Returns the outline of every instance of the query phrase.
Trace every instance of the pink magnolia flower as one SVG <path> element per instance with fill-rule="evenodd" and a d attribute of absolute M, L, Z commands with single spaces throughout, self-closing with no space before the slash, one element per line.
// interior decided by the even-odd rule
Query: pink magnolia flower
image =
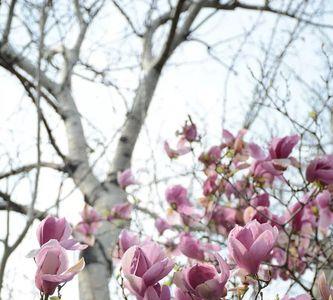
<path fill-rule="evenodd" d="M 121 172 L 118 172 L 117 177 L 117 181 L 119 185 L 122 189 L 125 189 L 127 186 L 131 185 L 136 184 L 136 181 L 132 172 L 130 169 L 127 169 Z"/>
<path fill-rule="evenodd" d="M 282 138 L 274 138 L 271 142 L 269 149 L 269 153 L 271 158 L 274 159 L 287 159 L 298 142 L 300 138 L 298 135 L 293 135 L 291 136 L 286 136 Z"/>
<path fill-rule="evenodd" d="M 187 124 L 183 127 L 183 131 L 182 133 L 184 137 L 187 141 L 192 142 L 196 140 L 197 138 L 197 129 L 195 124 L 191 123 L 192 124 Z"/>
<path fill-rule="evenodd" d="M 234 135 L 229 131 L 225 129 L 223 129 L 222 134 L 222 138 L 226 145 L 230 146 L 230 147 L 232 146 L 235 139 Z"/>
<path fill-rule="evenodd" d="M 196 300 L 198 299 L 194 299 L 198 297 L 193 298 L 195 297 L 191 295 L 187 292 L 185 292 L 178 288 L 176 288 L 175 291 L 175 300 Z"/>
<path fill-rule="evenodd" d="M 115 219 L 119 219 L 128 220 L 131 218 L 132 206 L 130 203 L 121 203 L 113 206 L 109 216 L 108 215 L 107 220 L 111 222 L 112 221 Z"/>
<path fill-rule="evenodd" d="M 317 284 L 322 300 L 329 300 L 333 299 L 333 288 L 328 285 L 325 274 L 324 272 L 321 272 L 318 278 L 317 283 Z"/>
<path fill-rule="evenodd" d="M 225 286 L 228 279 L 230 271 L 228 266 L 224 260 L 217 253 L 215 256 L 218 262 L 218 270 L 212 265 L 204 263 L 199 263 L 187 268 L 176 274 L 175 282 L 177 286 L 184 293 L 178 293 L 178 299 L 184 300 L 191 299 L 195 299 L 216 300 L 220 299 L 225 296 L 227 292 Z M 185 297 L 187 292 L 192 298 Z"/>
<path fill-rule="evenodd" d="M 276 259 L 277 262 L 281 267 L 284 263 L 285 265 L 286 259 L 286 251 L 280 248 L 276 247 L 272 250 L 272 258 Z"/>
<path fill-rule="evenodd" d="M 179 207 L 184 206 L 191 206 L 187 194 L 187 189 L 180 185 L 175 185 L 166 189 L 165 196 L 167 201 L 176 211 Z"/>
<path fill-rule="evenodd" d="M 171 298 L 170 290 L 168 286 L 164 285 L 162 287 L 158 284 L 154 286 L 155 287 L 149 286 L 146 290 L 143 299 L 144 300 L 170 300 Z"/>
<path fill-rule="evenodd" d="M 213 210 L 211 215 L 211 219 L 218 228 L 221 233 L 223 234 L 230 231 L 235 225 L 237 221 L 237 211 L 235 208 L 227 207 L 219 205 L 215 205 L 215 207 L 213 207 Z"/>
<path fill-rule="evenodd" d="M 177 208 L 177 211 L 179 214 L 183 223 L 188 226 L 194 226 L 201 220 L 203 216 L 201 212 L 197 209 L 191 205 L 184 205 Z"/>
<path fill-rule="evenodd" d="M 69 250 L 83 250 L 88 246 L 79 244 L 76 240 L 70 238 L 72 232 L 72 228 L 65 218 L 58 218 L 51 216 L 44 218 L 38 226 L 36 234 L 40 245 L 41 246 L 49 241 L 49 240 L 54 239 L 60 242 L 63 247 Z"/>
<path fill-rule="evenodd" d="M 265 193 L 264 194 L 256 195 L 250 200 L 250 204 L 253 206 L 257 207 L 258 206 L 263 206 L 268 207 L 270 206 L 269 195 L 270 194 Z"/>
<path fill-rule="evenodd" d="M 183 254 L 188 257 L 191 258 L 199 260 L 204 260 L 204 249 L 201 244 L 199 240 L 195 239 L 190 233 L 181 233 L 180 238 L 180 243 L 178 247 Z"/>
<path fill-rule="evenodd" d="M 82 222 L 83 223 L 88 225 L 88 232 L 86 233 L 92 234 L 96 233 L 97 229 L 100 227 L 100 223 L 102 220 L 102 218 L 98 212 L 92 207 L 86 204 L 83 211 L 81 212 Z"/>
<path fill-rule="evenodd" d="M 319 228 L 326 230 L 332 223 L 333 225 L 333 212 L 331 208 L 332 200 L 331 193 L 330 195 L 329 191 L 325 190 L 316 197 L 316 201 L 318 205 L 319 209 Z"/>
<path fill-rule="evenodd" d="M 292 227 L 295 232 L 299 232 L 301 230 L 304 223 L 308 221 L 306 219 L 305 221 L 303 217 L 304 213 L 304 207 L 301 203 L 297 202 L 297 203 L 293 205 L 290 211 L 292 213 L 288 214 L 287 212 L 288 219 L 286 217 L 287 221 L 289 219 L 292 219 Z"/>
<path fill-rule="evenodd" d="M 167 219 L 169 224 L 175 225 L 181 223 L 182 223 L 189 226 L 193 226 L 197 224 L 202 218 L 202 212 L 201 212 L 192 205 L 186 197 L 186 199 L 176 198 L 178 199 L 174 198 L 169 202 L 171 205 L 172 211 L 168 211 Z"/>
<path fill-rule="evenodd" d="M 272 184 L 276 176 L 280 176 L 281 175 L 281 171 L 276 170 L 270 162 L 257 160 L 252 163 L 250 170 L 251 175 L 256 179 L 256 181 L 266 184 Z"/>
<path fill-rule="evenodd" d="M 127 250 L 128 249 L 133 246 L 141 244 L 140 243 L 140 241 L 139 236 L 132 232 L 126 229 L 123 229 L 120 234 L 118 244 L 119 242 L 119 256 L 121 257 Z"/>
<path fill-rule="evenodd" d="M 221 147 L 219 146 L 213 146 L 207 151 L 209 152 L 205 152 L 200 155 L 199 160 L 200 161 L 206 165 L 209 166 L 207 165 L 215 164 L 219 162 L 221 158 Z"/>
<path fill-rule="evenodd" d="M 173 262 L 165 256 L 165 254 L 160 246 L 153 242 L 148 242 L 140 246 L 132 246 L 125 252 L 121 260 L 122 270 L 126 279 L 125 281 L 125 285 L 130 291 L 133 294 L 139 298 L 144 297 L 145 293 L 149 286 L 154 286 L 156 283 L 169 274 L 173 267 Z"/>
<path fill-rule="evenodd" d="M 164 232 L 164 231 L 171 228 L 170 224 L 164 219 L 160 218 L 157 218 L 155 221 L 155 226 L 161 236 Z"/>
<path fill-rule="evenodd" d="M 176 150 L 172 149 L 167 141 L 165 141 L 164 144 L 164 149 L 170 159 L 173 159 L 178 158 L 179 154 Z"/>
<path fill-rule="evenodd" d="M 191 147 L 187 144 L 187 142 L 184 138 L 180 138 L 177 144 L 177 145 L 176 149 L 172 149 L 167 141 L 164 142 L 164 149 L 170 159 L 173 159 L 186 154 L 190 152 L 191 151 Z"/>
<path fill-rule="evenodd" d="M 219 246 L 208 243 L 203 243 L 198 240 L 195 238 L 189 233 L 181 233 L 180 236 L 179 250 L 186 256 L 190 258 L 203 261 L 205 258 L 205 252 L 212 251 L 217 251 L 219 250 Z"/>
<path fill-rule="evenodd" d="M 77 264 L 70 268 L 68 268 L 68 259 L 65 250 L 57 240 L 52 239 L 42 246 L 35 259 L 37 265 L 37 269 L 35 277 L 35 282 L 36 286 L 40 291 L 46 295 L 52 295 L 59 284 L 70 281 L 77 274 L 83 269 L 85 264 L 83 258 L 80 259 Z"/>
<path fill-rule="evenodd" d="M 243 129 L 239 131 L 235 137 L 231 132 L 230 132 L 227 130 L 223 130 L 222 135 L 223 140 L 226 146 L 233 149 L 237 152 L 241 152 L 246 144 L 243 142 L 243 138 L 247 131 L 246 129 Z"/>
<path fill-rule="evenodd" d="M 248 143 L 247 148 L 250 156 L 255 159 L 258 160 L 265 160 L 267 157 L 267 155 L 266 155 L 261 147 L 255 143 Z"/>
<path fill-rule="evenodd" d="M 258 221 L 254 220 L 242 227 L 237 225 L 229 234 L 228 239 L 228 247 L 229 253 L 239 267 L 251 274 L 255 274 L 258 272 L 261 262 L 269 258 L 270 253 L 276 243 L 278 236 L 278 229 L 267 223 L 261 225 Z"/>
<path fill-rule="evenodd" d="M 252 207 L 248 207 L 245 209 L 243 214 L 244 222 L 247 223 L 253 220 L 257 220 L 260 224 L 270 222 L 270 219 L 271 221 L 273 215 L 272 214 L 268 208 L 264 206 L 259 206 L 254 208 Z"/>
<path fill-rule="evenodd" d="M 308 195 L 305 195 L 301 201 L 296 203 L 291 207 L 290 212 L 287 212 L 285 216 L 285 221 L 288 222 L 292 221 L 291 222 L 292 227 L 295 232 L 299 232 L 304 230 L 305 229 L 314 225 L 315 225 L 315 216 L 313 216 L 312 212 L 311 212 L 306 204 L 308 201 Z"/>
<path fill-rule="evenodd" d="M 317 181 L 322 184 L 326 185 L 331 184 L 333 183 L 333 155 L 324 155 L 326 156 L 319 157 L 311 161 L 306 170 L 306 177 L 307 181 L 312 182 Z"/>
<path fill-rule="evenodd" d="M 76 225 L 74 229 L 74 235 L 76 239 L 85 244 L 92 247 L 95 243 L 95 236 L 91 232 L 91 228 L 89 224 L 85 223 L 80 223 Z"/>
<path fill-rule="evenodd" d="M 54 239 L 58 240 L 59 242 L 67 240 L 71 237 L 72 229 L 70 225 L 66 220 L 65 218 L 58 218 L 51 216 L 47 216 L 49 217 L 44 218 L 38 226 L 37 229 L 37 238 L 39 242 L 40 246 L 41 246 L 49 241 L 49 240 Z"/>
<path fill-rule="evenodd" d="M 101 226 L 102 217 L 100 215 L 94 208 L 86 204 L 83 211 L 81 213 L 82 221 L 75 226 L 74 231 L 76 237 L 86 244 L 92 247 L 95 241 L 94 235 L 99 227 Z"/>
<path fill-rule="evenodd" d="M 269 150 L 269 154 L 265 155 L 264 151 L 257 144 L 253 143 L 248 144 L 249 153 L 255 160 L 252 166 L 252 172 L 254 176 L 258 178 L 262 177 L 263 181 L 271 183 L 275 176 L 280 176 L 287 168 L 289 164 L 295 165 L 296 161 L 294 157 L 289 157 L 293 149 L 299 140 L 299 135 L 294 135 L 292 136 L 288 136 L 281 138 L 277 138 L 273 139 L 270 145 Z M 271 176 L 267 175 L 270 174 Z"/>
<path fill-rule="evenodd" d="M 203 194 L 206 196 L 214 194 L 217 190 L 218 189 L 217 180 L 217 174 L 215 174 L 213 175 L 208 177 L 205 181 L 203 185 Z"/>

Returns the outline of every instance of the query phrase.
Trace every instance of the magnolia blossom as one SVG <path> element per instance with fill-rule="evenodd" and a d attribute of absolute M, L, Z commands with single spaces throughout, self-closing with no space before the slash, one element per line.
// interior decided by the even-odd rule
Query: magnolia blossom
<path fill-rule="evenodd" d="M 193 206 L 182 206 L 177 208 L 177 210 L 176 210 L 169 208 L 167 211 L 166 219 L 167 223 L 171 226 L 175 226 L 184 225 L 192 227 L 193 226 L 200 226 L 199 222 L 203 217 L 203 212 L 198 210 Z"/>
<path fill-rule="evenodd" d="M 197 129 L 195 124 L 191 123 L 192 124 L 186 124 L 183 128 L 182 134 L 187 141 L 192 142 L 196 140 L 197 138 Z"/>
<path fill-rule="evenodd" d="M 296 203 L 291 207 L 290 212 L 286 212 L 285 218 L 286 222 L 290 222 L 291 221 L 292 228 L 294 232 L 303 232 L 302 236 L 304 236 L 315 224 L 315 217 L 312 212 L 309 208 L 309 204 L 306 204 L 309 202 L 308 195 L 305 195 L 301 200 L 301 201 Z"/>
<path fill-rule="evenodd" d="M 299 135 L 294 135 L 292 136 L 288 136 L 281 138 L 274 138 L 271 143 L 269 147 L 269 154 L 265 154 L 261 147 L 254 143 L 249 143 L 248 146 L 249 153 L 255 160 L 252 166 L 251 170 L 253 175 L 257 180 L 262 181 L 266 183 L 272 183 L 275 177 L 282 175 L 282 174 L 290 164 L 296 165 L 296 159 L 292 157 L 288 157 L 299 140 Z"/>
<path fill-rule="evenodd" d="M 187 193 L 187 189 L 180 185 L 175 185 L 166 189 L 165 195 L 167 202 L 176 210 L 178 208 L 182 206 L 189 206 L 191 205 L 188 198 Z"/>
<path fill-rule="evenodd" d="M 203 187 L 203 194 L 206 196 L 214 194 L 217 190 L 218 189 L 217 180 L 217 174 L 216 174 L 209 176 L 205 181 Z"/>
<path fill-rule="evenodd" d="M 202 218 L 200 213 L 190 202 L 187 195 L 187 189 L 180 185 L 176 185 L 171 187 L 167 188 L 165 195 L 168 202 L 173 209 L 178 213 L 181 218 L 182 222 L 187 225 L 192 225 Z"/>
<path fill-rule="evenodd" d="M 219 146 L 213 146 L 207 151 L 209 152 L 205 152 L 200 155 L 199 160 L 206 165 L 208 165 L 215 164 L 219 162 L 221 158 L 221 147 Z"/>
<path fill-rule="evenodd" d="M 195 296 L 190 295 L 187 291 L 182 291 L 181 289 L 177 288 L 175 290 L 175 300 L 197 300 L 193 297 Z"/>
<path fill-rule="evenodd" d="M 276 176 L 280 176 L 281 175 L 281 171 L 276 170 L 272 165 L 270 162 L 257 160 L 252 163 L 250 170 L 250 173 L 256 180 L 257 181 L 264 184 L 272 184 Z"/>
<path fill-rule="evenodd" d="M 318 206 L 319 210 L 319 221 L 318 223 L 319 227 L 323 230 L 327 230 L 328 227 L 332 224 L 333 224 L 333 212 L 331 207 L 332 205 L 332 198 L 330 193 L 326 190 L 325 190 L 316 197 L 316 202 Z"/>
<path fill-rule="evenodd" d="M 237 225 L 230 233 L 228 237 L 228 247 L 229 253 L 239 267 L 251 274 L 255 274 L 258 272 L 261 262 L 269 258 L 269 255 L 277 240 L 278 236 L 278 229 L 267 223 L 261 225 L 258 221 L 254 220 L 242 227 Z"/>
<path fill-rule="evenodd" d="M 139 299 L 143 298 L 148 288 L 154 286 L 163 278 L 169 274 L 172 269 L 174 264 L 170 259 L 166 257 L 160 246 L 153 242 L 148 242 L 140 246 L 132 246 L 125 252 L 121 260 L 122 269 L 125 279 L 125 286 Z"/>
<path fill-rule="evenodd" d="M 322 300 L 332 300 L 333 298 L 333 288 L 328 285 L 325 274 L 324 272 L 321 272 L 318 278 L 317 284 L 319 289 L 320 294 L 322 298 Z"/>
<path fill-rule="evenodd" d="M 268 208 L 269 207 L 263 206 L 259 206 L 254 208 L 249 206 L 245 209 L 243 214 L 244 222 L 247 223 L 253 220 L 257 220 L 260 223 L 265 223 L 270 222 L 271 218 L 272 220 L 273 215 Z"/>
<path fill-rule="evenodd" d="M 155 221 L 155 226 L 161 236 L 164 232 L 164 231 L 171 228 L 170 224 L 164 219 L 160 218 L 157 218 Z"/>
<path fill-rule="evenodd" d="M 194 299 L 217 300 L 225 296 L 227 292 L 225 288 L 226 283 L 229 277 L 229 267 L 221 257 L 216 253 L 216 258 L 218 262 L 218 266 L 219 270 L 217 271 L 216 267 L 210 264 L 204 263 L 198 263 L 191 267 L 186 268 L 180 272 L 177 273 L 175 277 L 175 282 L 178 287 L 182 292 L 177 292 L 178 296 L 175 298 L 181 300 Z M 186 293 L 190 295 L 190 299 L 186 294 Z"/>
<path fill-rule="evenodd" d="M 49 241 L 49 240 L 54 239 L 58 240 L 60 242 L 66 240 L 68 240 L 71 234 L 72 230 L 71 226 L 70 225 L 65 218 L 61 218 L 59 219 L 55 217 L 51 216 L 49 216 L 42 220 L 37 229 L 37 238 L 39 242 L 40 246 L 41 246 Z"/>
<path fill-rule="evenodd" d="M 170 290 L 168 286 L 164 285 L 162 287 L 158 284 L 153 287 L 151 286 L 147 288 L 144 295 L 143 300 L 169 300 L 171 299 Z"/>
<path fill-rule="evenodd" d="M 301 138 L 297 135 L 293 135 L 291 136 L 287 136 L 280 138 L 274 138 L 271 142 L 269 146 L 269 153 L 267 156 L 261 148 L 261 147 L 254 143 L 249 143 L 248 148 L 250 155 L 254 158 L 258 160 L 265 160 L 267 161 L 272 160 L 274 164 L 278 164 L 284 162 L 288 162 L 289 157 L 293 149 Z"/>
<path fill-rule="evenodd" d="M 70 239 L 72 232 L 72 228 L 65 218 L 58 218 L 51 216 L 49 216 L 44 219 L 40 223 L 37 228 L 36 234 L 40 245 L 41 246 L 49 241 L 49 240 L 54 239 L 60 242 L 63 247 L 69 250 L 82 250 L 86 248 L 86 245 L 82 245 L 78 243 L 74 239 Z"/>
<path fill-rule="evenodd" d="M 84 209 L 81 213 L 82 221 L 75 226 L 74 231 L 76 237 L 86 244 L 92 247 L 95 241 L 94 235 L 99 227 L 101 226 L 102 217 L 100 215 L 94 208 L 89 206 L 90 205 L 85 205 Z"/>
<path fill-rule="evenodd" d="M 325 185 L 332 184 L 333 182 L 333 155 L 324 155 L 326 156 L 319 157 L 311 161 L 306 170 L 306 178 L 309 182 L 313 182 L 316 181 L 320 183 Z"/>
<path fill-rule="evenodd" d="M 36 256 L 35 261 L 37 265 L 37 269 L 35 277 L 35 282 L 36 286 L 40 291 L 46 295 L 52 295 L 59 284 L 69 281 L 84 268 L 85 263 L 82 257 L 77 264 L 70 268 L 68 268 L 68 260 L 67 255 L 65 250 L 57 240 L 51 238 L 47 243 L 43 244 L 40 250 Z"/>
<path fill-rule="evenodd" d="M 218 205 L 214 205 L 211 209 L 212 211 L 210 214 L 210 222 L 214 222 L 213 223 L 217 228 L 220 233 L 224 234 L 232 229 L 238 221 L 237 212 L 236 208 L 227 207 L 216 204 Z"/>
<path fill-rule="evenodd" d="M 205 256 L 205 252 L 217 251 L 220 250 L 220 247 L 216 245 L 208 243 L 203 243 L 195 238 L 189 233 L 181 233 L 180 236 L 179 250 L 186 256 L 190 258 L 200 260 L 204 260 Z"/>
<path fill-rule="evenodd" d="M 111 222 L 112 221 L 116 219 L 130 220 L 132 209 L 132 205 L 129 203 L 121 203 L 113 206 L 111 211 L 108 217 L 107 216 L 107 220 Z"/>
<path fill-rule="evenodd" d="M 179 214 L 183 223 L 184 224 L 188 226 L 194 226 L 203 218 L 203 214 L 197 209 L 193 206 L 191 205 L 187 205 L 189 206 L 183 205 L 185 206 L 180 206 L 177 210 L 177 211 Z"/>
<path fill-rule="evenodd" d="M 128 186 L 136 183 L 136 181 L 132 172 L 130 169 L 127 169 L 121 172 L 118 172 L 117 177 L 117 181 L 119 185 L 122 189 L 124 189 Z"/>
<path fill-rule="evenodd" d="M 247 148 L 250 156 L 255 159 L 258 160 L 264 160 L 268 158 L 268 157 L 260 146 L 255 143 L 251 142 L 253 143 L 248 143 Z"/>
<path fill-rule="evenodd" d="M 222 133 L 222 137 L 225 145 L 233 149 L 237 152 L 241 152 L 243 150 L 245 143 L 243 142 L 243 138 L 247 131 L 246 129 L 243 129 L 238 132 L 236 136 L 235 136 L 230 132 L 229 131 L 224 129 Z"/>
<path fill-rule="evenodd" d="M 100 226 L 100 222 L 102 221 L 102 218 L 98 212 L 92 207 L 88 205 L 85 205 L 84 209 L 81 213 L 82 221 L 80 224 L 84 224 L 87 225 L 89 235 L 90 234 L 94 234 Z"/>
<path fill-rule="evenodd" d="M 259 206 L 269 207 L 270 206 L 269 195 L 270 194 L 264 193 L 263 194 L 255 195 L 250 201 L 250 203 L 251 205 L 256 207 Z"/>
<path fill-rule="evenodd" d="M 271 158 L 274 159 L 283 159 L 288 158 L 294 148 L 298 142 L 300 138 L 298 135 L 293 135 L 291 136 L 287 136 L 280 138 L 274 138 L 271 143 L 269 149 L 269 153 Z"/>
<path fill-rule="evenodd" d="M 167 141 L 164 142 L 164 149 L 170 159 L 173 159 L 186 154 L 190 152 L 191 151 L 191 147 L 188 145 L 187 141 L 183 138 L 182 138 L 178 141 L 177 146 L 177 148 L 176 149 L 172 149 Z"/>
<path fill-rule="evenodd" d="M 123 229 L 120 234 L 118 244 L 119 242 L 119 256 L 121 257 L 127 250 L 128 249 L 133 246 L 141 244 L 140 243 L 140 241 L 139 236 L 132 232 L 126 229 Z"/>

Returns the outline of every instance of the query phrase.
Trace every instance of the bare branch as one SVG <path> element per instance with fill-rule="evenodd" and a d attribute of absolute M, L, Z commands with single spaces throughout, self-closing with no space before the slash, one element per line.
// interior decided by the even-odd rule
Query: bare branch
<path fill-rule="evenodd" d="M 0 44 L 0 49 L 3 45 L 7 44 L 9 35 L 11 30 L 11 26 L 14 15 L 14 11 L 17 1 L 18 0 L 12 0 L 10 4 L 9 9 L 6 25 L 3 33 L 2 40 Z"/>
<path fill-rule="evenodd" d="M 0 211 L 3 210 L 12 211 L 25 215 L 27 215 L 29 210 L 29 206 L 25 205 L 19 204 L 13 201 L 12 200 L 10 195 L 1 191 L 0 192 L 0 197 L 3 201 L 0 202 Z M 46 217 L 46 213 L 35 209 L 33 211 L 33 218 L 41 220 Z"/>
<path fill-rule="evenodd" d="M 18 67 L 26 73 L 33 78 L 36 78 L 38 71 L 36 66 L 28 58 L 24 57 L 16 52 L 12 46 L 8 44 L 4 46 L 0 49 L 0 65 L 6 68 L 10 65 L 13 65 Z M 40 74 L 40 81 L 42 86 L 46 89 L 52 94 L 55 94 L 59 87 L 57 83 L 52 80 L 42 71 Z"/>
<path fill-rule="evenodd" d="M 112 0 L 113 4 L 114 4 L 121 14 L 126 20 L 134 33 L 139 37 L 142 38 L 144 35 L 137 30 L 133 22 L 130 17 L 126 12 L 116 0 Z"/>
<path fill-rule="evenodd" d="M 38 167 L 38 163 L 34 163 L 26 165 L 25 165 L 11 170 L 1 174 L 0 172 L 0 180 L 12 176 L 24 173 L 27 173 L 34 169 Z M 55 163 L 49 162 L 40 162 L 39 165 L 41 167 L 53 169 L 59 171 L 65 171 L 65 167 L 66 166 Z"/>
<path fill-rule="evenodd" d="M 161 69 L 162 67 L 165 63 L 170 54 L 170 51 L 172 47 L 174 40 L 180 15 L 182 11 L 182 8 L 185 2 L 185 0 L 179 0 L 176 7 L 175 8 L 172 16 L 172 20 L 170 30 L 166 41 L 159 57 L 154 64 L 156 68 Z"/>
<path fill-rule="evenodd" d="M 306 24 L 319 27 L 333 29 L 333 24 L 324 24 L 311 21 L 312 20 L 305 19 L 302 17 L 297 16 L 295 13 L 291 13 L 287 11 L 282 10 L 271 7 L 268 2 L 264 5 L 255 5 L 244 3 L 240 1 L 236 0 L 232 0 L 225 4 L 215 1 L 208 0 L 204 2 L 203 6 L 207 8 L 212 8 L 224 10 L 234 10 L 238 8 L 249 10 L 265 12 L 267 12 L 284 16 L 289 17 Z"/>

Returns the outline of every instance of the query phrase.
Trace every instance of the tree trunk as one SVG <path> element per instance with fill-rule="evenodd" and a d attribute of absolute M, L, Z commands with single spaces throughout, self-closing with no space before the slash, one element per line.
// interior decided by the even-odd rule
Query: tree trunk
<path fill-rule="evenodd" d="M 123 128 L 121 134 L 116 150 L 112 165 L 109 172 L 108 181 L 102 184 L 103 191 L 94 201 L 94 207 L 100 212 L 110 209 L 117 203 L 121 203 L 126 201 L 126 193 L 117 185 L 116 178 L 117 172 L 125 169 L 130 166 L 134 148 L 147 113 L 148 108 L 157 85 L 161 73 L 157 70 L 152 68 L 146 71 L 139 84 L 131 111 L 129 112 Z M 114 226 L 108 222 L 104 222 L 98 231 L 96 237 L 96 242 L 94 246 L 82 252 L 82 256 L 85 258 L 86 266 L 79 276 L 80 300 L 110 300 L 108 284 L 112 274 L 112 253 L 118 239 L 121 228 L 125 227 L 127 222 Z"/>

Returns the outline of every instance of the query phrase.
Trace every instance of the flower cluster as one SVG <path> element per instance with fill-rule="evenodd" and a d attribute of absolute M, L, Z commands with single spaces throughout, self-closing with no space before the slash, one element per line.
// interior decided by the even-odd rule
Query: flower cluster
<path fill-rule="evenodd" d="M 137 236 L 125 230 L 120 234 L 121 261 L 121 265 L 125 280 L 125 285 L 137 299 L 143 300 L 153 300 L 157 299 L 166 300 L 170 299 L 170 291 L 167 285 L 160 286 L 159 281 L 169 274 L 173 268 L 174 265 L 171 259 L 168 258 L 161 247 L 155 243 L 148 240 L 141 243 Z"/>
<path fill-rule="evenodd" d="M 142 212 L 154 217 L 154 223 L 158 234 L 144 238 L 126 228 L 121 231 L 114 257 L 120 267 L 120 283 L 124 297 L 133 297 L 139 300 L 203 300 L 242 299 L 247 294 L 247 299 L 256 299 L 274 279 L 292 280 L 305 291 L 297 296 L 277 295 L 276 299 L 289 300 L 333 300 L 333 290 L 325 276 L 325 270 L 329 270 L 332 263 L 330 245 L 333 221 L 333 155 L 324 155 L 307 162 L 299 161 L 295 155 L 300 137 L 296 134 L 273 139 L 265 146 L 246 140 L 246 130 L 242 130 L 235 135 L 224 129 L 220 143 L 202 151 L 199 147 L 201 140 L 196 126 L 190 118 L 177 134 L 178 141 L 177 148 L 173 149 L 165 142 L 165 151 L 172 161 L 190 153 L 196 158 L 197 164 L 194 169 L 196 181 L 200 183 L 195 190 L 177 182 L 166 187 L 164 207 L 166 213 L 157 215 L 148 209 L 125 202 L 116 205 L 108 212 L 98 212 L 87 204 L 81 214 L 82 219 L 73 229 L 75 240 L 71 238 L 72 229 L 65 219 L 48 217 L 38 226 L 37 235 L 41 248 L 33 253 L 37 266 L 36 285 L 43 295 L 52 295 L 61 284 L 70 280 L 85 266 L 82 258 L 73 268 L 68 268 L 67 250 L 83 250 L 87 245 L 93 246 L 96 233 L 103 222 L 114 222 L 118 220 L 130 220 L 132 209 L 141 208 Z M 125 190 L 130 185 L 138 183 L 129 169 L 118 174 L 118 186 Z M 314 276 L 310 284 L 302 280 L 307 271 L 320 275 Z M 85 245 L 79 244 L 76 240 L 82 241 Z"/>
<path fill-rule="evenodd" d="M 55 290 L 63 284 L 69 281 L 84 268 L 85 263 L 82 257 L 74 266 L 70 267 L 67 252 L 67 250 L 83 250 L 88 246 L 77 243 L 74 239 L 71 238 L 72 228 L 65 218 L 58 218 L 51 216 L 49 216 L 40 223 L 37 229 L 37 238 L 41 248 L 33 252 L 32 256 L 34 257 L 37 268 L 35 279 L 36 286 L 45 297 L 46 300 L 49 295 L 54 294 Z"/>
<path fill-rule="evenodd" d="M 190 119 L 177 134 L 178 138 L 177 148 L 173 149 L 165 142 L 165 150 L 170 159 L 176 159 L 190 153 L 198 158 L 198 165 L 195 169 L 196 177 L 201 184 L 201 192 L 194 201 L 193 191 L 178 183 L 167 187 L 165 193 L 167 213 L 155 219 L 155 224 L 158 234 L 158 245 L 148 238 L 142 243 L 137 235 L 127 230 L 122 232 L 119 239 L 119 254 L 121 258 L 122 272 L 125 282 L 124 287 L 138 299 L 170 299 L 170 293 L 177 300 L 210 300 L 242 298 L 246 293 L 253 293 L 257 295 L 276 278 L 298 280 L 305 293 L 298 296 L 279 295 L 285 300 L 290 299 L 306 300 L 315 298 L 314 288 L 318 287 L 321 299 L 327 300 L 333 297 L 332 290 L 323 274 L 310 286 L 304 285 L 301 280 L 303 274 L 308 270 L 314 270 L 318 265 L 325 266 L 327 259 L 323 246 L 330 233 L 333 222 L 333 156 L 327 155 L 315 158 L 309 162 L 301 162 L 293 155 L 300 140 L 299 135 L 291 135 L 272 139 L 265 148 L 256 143 L 245 141 L 246 129 L 235 135 L 225 129 L 222 134 L 221 143 L 197 154 L 196 148 L 200 141 L 196 125 Z M 159 283 L 163 279 L 171 288 Z M 221 257 L 221 253 L 228 253 L 225 260 Z M 154 282 L 147 274 L 154 274 Z M 161 249 L 161 245 L 165 247 L 165 253 Z M 153 259 L 151 249 L 155 249 Z"/>

